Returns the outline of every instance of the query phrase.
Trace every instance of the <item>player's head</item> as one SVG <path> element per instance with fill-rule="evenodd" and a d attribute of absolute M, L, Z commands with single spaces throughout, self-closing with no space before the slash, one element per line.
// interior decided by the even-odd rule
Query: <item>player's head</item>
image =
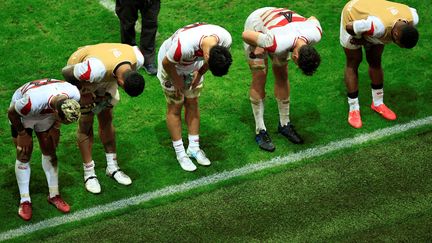
<path fill-rule="evenodd" d="M 305 45 L 301 46 L 298 52 L 298 57 L 296 61 L 297 64 L 304 74 L 310 76 L 315 72 L 320 64 L 321 59 L 319 54 L 313 46 L 308 45 Z"/>
<path fill-rule="evenodd" d="M 70 99 L 60 99 L 56 102 L 55 107 L 56 111 L 59 118 L 61 122 L 65 124 L 69 124 L 78 121 L 81 115 L 80 109 L 80 105 L 76 100 Z"/>
<path fill-rule="evenodd" d="M 218 45 L 214 45 L 210 50 L 208 62 L 209 68 L 213 75 L 216 76 L 222 76 L 228 73 L 228 70 L 232 62 L 232 57 L 228 49 L 228 48 Z"/>
<path fill-rule="evenodd" d="M 125 91 L 129 96 L 134 97 L 138 96 L 139 95 L 143 92 L 145 85 L 145 81 L 141 74 L 140 74 L 136 71 L 131 70 L 127 70 L 123 75 L 124 82 L 123 87 Z"/>
<path fill-rule="evenodd" d="M 412 25 L 408 24 L 405 24 L 400 27 L 399 35 L 398 33 L 396 44 L 403 48 L 407 48 L 410 49 L 416 46 L 417 43 L 419 38 L 419 34 L 416 28 Z"/>

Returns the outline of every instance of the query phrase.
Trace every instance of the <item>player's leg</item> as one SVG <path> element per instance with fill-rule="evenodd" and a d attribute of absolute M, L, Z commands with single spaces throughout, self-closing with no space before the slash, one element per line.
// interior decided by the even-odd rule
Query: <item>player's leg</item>
<path fill-rule="evenodd" d="M 352 127 L 357 128 L 362 127 L 362 123 L 360 113 L 360 109 L 358 97 L 358 68 L 362 60 L 362 49 L 360 48 L 356 49 L 352 49 L 344 48 L 345 53 L 346 57 L 346 63 L 344 77 L 345 83 L 347 90 L 349 109 L 348 122 Z"/>
<path fill-rule="evenodd" d="M 30 220 L 32 216 L 32 210 L 31 199 L 29 191 L 29 186 L 31 170 L 30 167 L 30 160 L 32 152 L 33 147 L 32 136 L 32 129 L 28 128 L 25 129 L 25 134 L 19 135 L 15 128 L 11 125 L 11 131 L 13 140 L 16 150 L 15 173 L 18 186 L 20 194 L 20 204 L 18 212 L 19 216 L 25 220 Z M 24 152 L 18 145 L 18 139 L 25 140 L 24 142 L 30 144 L 29 149 Z"/>
<path fill-rule="evenodd" d="M 107 162 L 106 173 L 109 176 L 115 179 L 119 183 L 125 185 L 130 185 L 132 182 L 129 176 L 126 175 L 120 168 L 117 162 L 116 148 L 115 133 L 115 129 L 113 125 L 113 107 L 109 106 L 104 109 L 97 115 L 98 119 L 99 129 L 99 136 L 104 147 Z"/>
<path fill-rule="evenodd" d="M 367 61 L 369 65 L 369 75 L 371 79 L 371 84 L 373 103 L 372 101 L 371 107 L 374 111 L 378 112 L 383 118 L 390 120 L 396 120 L 396 114 L 392 111 L 385 105 L 383 101 L 383 97 L 384 93 L 383 88 L 384 77 L 382 68 L 381 61 L 382 54 L 384 50 L 384 45 L 372 45 L 366 49 L 366 55 Z"/>
<path fill-rule="evenodd" d="M 115 10 L 118 17 L 120 21 L 120 25 L 121 43 L 128 44 L 134 46 L 136 45 L 136 42 L 135 24 L 138 18 L 138 8 L 134 0 L 116 0 L 116 5 Z"/>
<path fill-rule="evenodd" d="M 140 9 L 141 13 L 142 26 L 140 38 L 140 49 L 144 56 L 145 63 L 144 64 L 144 68 L 148 74 L 152 75 L 156 75 L 157 69 L 155 65 L 155 53 L 156 55 L 155 41 L 158 25 L 158 16 L 160 9 L 160 0 L 155 0 L 151 1 L 144 1 L 144 7 Z"/>
<path fill-rule="evenodd" d="M 290 88 L 288 76 L 288 66 L 285 60 L 276 60 L 276 57 L 274 57 L 272 67 L 275 79 L 275 84 L 274 91 L 278 106 L 279 114 L 279 120 L 278 131 L 289 140 L 295 144 L 299 144 L 303 143 L 303 140 L 295 130 L 293 125 L 290 121 L 289 115 L 290 107 Z"/>
<path fill-rule="evenodd" d="M 175 92 L 167 92 L 165 89 L 165 93 L 167 100 L 167 114 L 166 119 L 167 125 L 171 138 L 174 150 L 175 150 L 177 159 L 183 169 L 187 171 L 192 171 L 196 170 L 196 167 L 187 155 L 183 143 L 181 133 L 182 133 L 181 116 L 181 112 L 183 105 L 183 97 L 175 97 Z"/>
<path fill-rule="evenodd" d="M 250 97 L 251 105 L 255 121 L 255 139 L 259 147 L 264 150 L 269 151 L 275 151 L 275 147 L 272 142 L 270 136 L 268 135 L 264 121 L 264 110 L 265 88 L 266 80 L 268 69 L 268 62 L 267 55 L 263 48 L 255 48 L 248 52 L 248 48 L 245 48 L 247 53 L 248 62 L 252 75 L 252 82 L 249 93 Z"/>
<path fill-rule="evenodd" d="M 185 118 L 188 128 L 188 139 L 189 143 L 187 151 L 188 156 L 196 159 L 198 163 L 205 166 L 209 166 L 211 163 L 202 149 L 200 148 L 199 139 L 200 115 L 198 102 L 198 98 L 195 94 L 193 98 L 186 98 L 184 103 L 185 109 Z M 199 93 L 199 91 L 195 91 Z"/>
<path fill-rule="evenodd" d="M 70 211 L 70 206 L 64 201 L 60 195 L 59 191 L 58 176 L 58 162 L 56 154 L 56 146 L 53 139 L 59 139 L 60 133 L 51 131 L 50 130 L 56 128 L 51 127 L 49 131 L 41 132 L 35 132 L 38 139 L 42 154 L 42 167 L 46 176 L 48 186 L 49 190 L 48 202 L 56 207 L 60 212 L 66 213 Z"/>
<path fill-rule="evenodd" d="M 80 152 L 83 160 L 84 180 L 85 184 L 85 188 L 89 191 L 93 193 L 101 193 L 101 188 L 95 173 L 95 164 L 92 158 L 92 147 L 94 139 L 93 127 L 94 115 L 91 111 L 84 113 L 83 111 L 79 121 L 77 133 L 77 141 Z"/>

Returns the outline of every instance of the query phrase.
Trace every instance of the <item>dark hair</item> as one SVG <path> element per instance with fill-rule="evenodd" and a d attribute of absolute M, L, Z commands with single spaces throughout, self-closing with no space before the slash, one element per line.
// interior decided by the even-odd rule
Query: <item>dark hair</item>
<path fill-rule="evenodd" d="M 213 75 L 219 77 L 224 75 L 228 73 L 228 70 L 232 62 L 232 57 L 228 49 L 228 48 L 219 45 L 215 45 L 217 46 L 213 46 L 210 50 L 208 63 L 209 67 L 209 68 Z"/>
<path fill-rule="evenodd" d="M 302 45 L 304 46 L 300 47 L 298 61 L 297 59 L 297 63 L 299 67 L 305 75 L 310 76 L 315 72 L 320 64 L 321 59 L 319 54 L 314 47 L 313 47 L 309 45 Z"/>
<path fill-rule="evenodd" d="M 400 44 L 405 48 L 411 49 L 411 48 L 415 47 L 417 43 L 419 38 L 419 34 L 417 29 L 414 26 L 407 24 L 403 26 L 400 31 Z"/>
<path fill-rule="evenodd" d="M 145 85 L 145 81 L 141 74 L 140 74 L 136 71 L 128 70 L 123 74 L 124 80 L 124 89 L 127 94 L 132 97 L 135 97 L 139 95 L 143 92 Z"/>

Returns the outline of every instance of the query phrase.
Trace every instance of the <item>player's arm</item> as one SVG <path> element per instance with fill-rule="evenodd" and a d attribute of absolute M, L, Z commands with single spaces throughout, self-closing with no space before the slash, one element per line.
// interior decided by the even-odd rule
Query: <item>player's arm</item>
<path fill-rule="evenodd" d="M 242 37 L 244 41 L 245 42 L 250 45 L 255 47 L 259 47 L 263 48 L 267 50 L 272 47 L 274 46 L 275 40 L 274 36 L 270 33 L 264 33 L 248 30 L 247 30 L 243 32 Z"/>
<path fill-rule="evenodd" d="M 209 67 L 208 68 L 208 63 L 205 63 L 199 70 L 194 73 L 194 78 L 193 78 L 191 87 L 194 88 L 196 88 L 198 85 L 203 75 L 208 71 Z"/>
<path fill-rule="evenodd" d="M 380 20 L 380 19 L 374 16 L 370 16 L 366 19 L 356 20 L 349 23 L 345 26 L 346 31 L 351 35 L 353 36 L 360 37 L 364 35 L 375 37 L 380 37 L 383 33 L 384 35 L 384 26 Z"/>
<path fill-rule="evenodd" d="M 81 87 L 80 80 L 77 79 L 74 75 L 74 69 L 75 65 L 66 65 L 62 70 L 62 74 L 66 81 L 72 84 L 78 88 L 79 90 Z"/>
<path fill-rule="evenodd" d="M 261 33 L 255 31 L 247 30 L 242 33 L 242 35 L 243 41 L 252 46 L 258 46 L 258 42 L 259 36 Z"/>
<path fill-rule="evenodd" d="M 27 154 L 31 152 L 31 147 L 32 141 L 31 137 L 26 131 L 21 121 L 21 115 L 16 111 L 15 106 L 11 106 L 8 110 L 8 117 L 13 127 L 17 132 L 18 133 L 17 140 L 17 149 L 19 153 L 22 153 Z"/>
<path fill-rule="evenodd" d="M 167 57 L 164 57 L 162 64 L 164 68 L 171 80 L 176 90 L 177 94 L 178 95 L 182 94 L 184 89 L 184 83 L 183 79 L 179 74 L 178 76 L 175 65 L 177 64 L 170 61 L 169 61 Z"/>

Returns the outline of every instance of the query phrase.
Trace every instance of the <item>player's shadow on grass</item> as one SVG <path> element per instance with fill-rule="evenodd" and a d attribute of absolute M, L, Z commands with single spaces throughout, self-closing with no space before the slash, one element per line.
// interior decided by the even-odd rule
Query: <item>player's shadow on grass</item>
<path fill-rule="evenodd" d="M 225 132 L 217 130 L 213 127 L 208 125 L 205 121 L 201 121 L 200 130 L 203 131 L 200 135 L 200 146 L 207 154 L 211 161 L 222 161 L 226 159 L 225 152 L 220 145 L 228 134 Z M 160 146 L 163 151 L 161 160 L 175 160 L 175 153 L 172 146 L 172 143 L 167 126 L 165 121 L 160 121 L 154 128 L 158 141 Z M 188 145 L 186 124 L 183 124 L 182 135 L 184 146 L 186 150 Z"/>
<path fill-rule="evenodd" d="M 412 117 L 418 114 L 419 110 L 418 109 L 418 95 L 417 91 L 413 88 L 406 84 L 396 84 L 394 85 L 390 85 L 385 88 L 385 100 L 389 103 L 389 107 L 394 110 L 396 114 L 402 117 Z"/>

